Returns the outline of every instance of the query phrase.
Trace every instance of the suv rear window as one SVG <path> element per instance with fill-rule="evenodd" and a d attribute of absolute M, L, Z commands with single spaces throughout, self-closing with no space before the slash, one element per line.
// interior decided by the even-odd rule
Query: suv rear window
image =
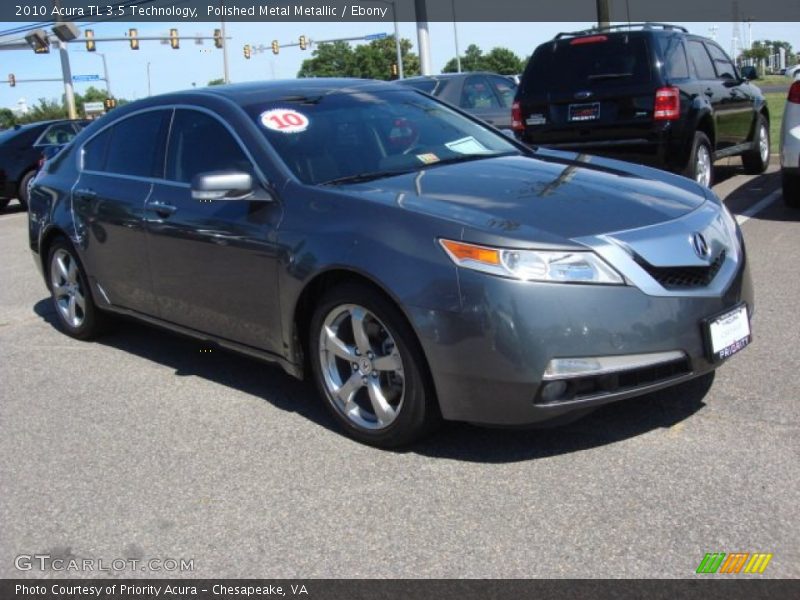
<path fill-rule="evenodd" d="M 578 37 L 544 44 L 537 49 L 526 67 L 522 83 L 523 93 L 565 92 L 580 89 L 627 85 L 634 83 L 647 83 L 651 81 L 651 63 L 645 38 L 640 36 L 617 35 L 613 36 L 601 36 L 604 40 L 581 43 Z"/>

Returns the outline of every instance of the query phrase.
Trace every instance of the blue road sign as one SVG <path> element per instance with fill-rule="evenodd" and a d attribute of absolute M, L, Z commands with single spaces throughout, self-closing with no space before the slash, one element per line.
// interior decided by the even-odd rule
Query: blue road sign
<path fill-rule="evenodd" d="M 386 33 L 377 33 L 373 34 L 365 35 L 364 39 L 367 40 L 373 40 L 382 39 L 386 38 L 388 34 Z"/>
<path fill-rule="evenodd" d="M 86 75 L 73 75 L 72 80 L 75 81 L 96 81 L 100 79 L 100 76 L 97 74 L 90 74 Z"/>

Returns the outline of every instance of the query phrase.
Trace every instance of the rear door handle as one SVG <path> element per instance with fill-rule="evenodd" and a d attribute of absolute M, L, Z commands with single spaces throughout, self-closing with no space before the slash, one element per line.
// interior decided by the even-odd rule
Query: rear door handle
<path fill-rule="evenodd" d="M 162 217 L 167 217 L 171 215 L 177 211 L 177 207 L 173 205 L 158 201 L 151 201 L 147 203 L 146 208 L 154 212 Z"/>

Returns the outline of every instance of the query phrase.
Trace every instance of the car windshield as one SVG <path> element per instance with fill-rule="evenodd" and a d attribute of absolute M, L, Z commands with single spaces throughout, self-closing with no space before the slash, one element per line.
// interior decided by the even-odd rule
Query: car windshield
<path fill-rule="evenodd" d="M 308 184 L 328 184 L 361 181 L 399 174 L 448 163 L 480 159 L 500 155 L 521 153 L 518 147 L 501 135 L 463 116 L 446 106 L 415 91 L 398 89 L 390 91 L 369 91 L 286 98 L 280 101 L 243 106 L 298 180 Z"/>

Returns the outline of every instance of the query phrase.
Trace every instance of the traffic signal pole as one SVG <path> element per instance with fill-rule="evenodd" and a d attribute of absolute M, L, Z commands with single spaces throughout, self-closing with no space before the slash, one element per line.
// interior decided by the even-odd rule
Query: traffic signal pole
<path fill-rule="evenodd" d="M 65 95 L 68 117 L 70 119 L 77 119 L 77 114 L 71 70 L 67 48 L 67 44 L 63 40 L 58 40 L 58 45 L 61 63 L 63 83 L 64 83 Z M 61 4 L 60 0 L 53 0 L 54 7 L 57 8 L 60 14 Z M 61 17 L 57 17 L 56 21 L 62 21 Z"/>

